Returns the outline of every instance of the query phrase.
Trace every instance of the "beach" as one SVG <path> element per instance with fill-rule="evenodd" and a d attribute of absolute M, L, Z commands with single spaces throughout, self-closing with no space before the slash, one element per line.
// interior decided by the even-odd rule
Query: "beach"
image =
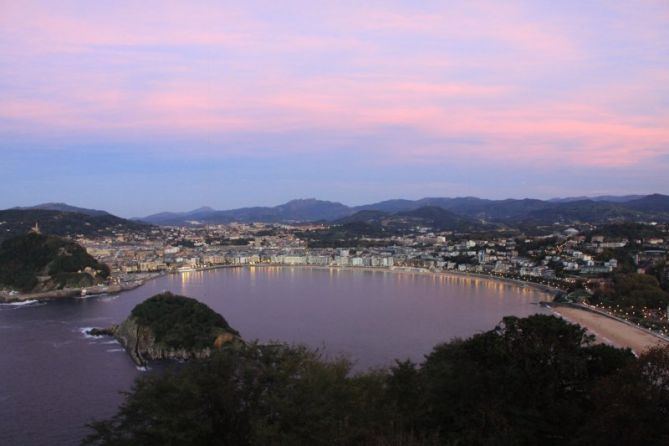
<path fill-rule="evenodd" d="M 658 346 L 667 346 L 668 342 L 644 330 L 609 317 L 590 311 L 573 307 L 563 306 L 551 306 L 551 308 L 556 314 L 573 323 L 577 323 L 596 336 L 598 341 L 619 347 L 630 348 L 634 353 L 639 354 L 651 347 Z"/>

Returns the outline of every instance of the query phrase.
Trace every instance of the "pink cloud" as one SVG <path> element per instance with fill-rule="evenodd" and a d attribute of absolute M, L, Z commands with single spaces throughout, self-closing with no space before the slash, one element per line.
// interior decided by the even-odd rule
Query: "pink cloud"
<path fill-rule="evenodd" d="M 0 68 L 0 75 L 16 88 L 0 93 L 0 132 L 19 129 L 47 135 L 61 131 L 91 134 L 104 138 L 131 130 L 134 134 L 216 138 L 236 133 L 279 135 L 306 131 L 329 135 L 382 135 L 390 128 L 401 128 L 424 139 L 361 149 L 382 152 L 387 162 L 406 163 L 473 157 L 512 162 L 617 167 L 634 165 L 669 153 L 669 123 L 662 99 L 669 71 L 651 66 L 636 78 L 611 77 L 591 80 L 581 73 L 588 55 L 580 34 L 550 15 L 535 20 L 518 4 L 469 2 L 416 12 L 398 7 L 378 8 L 333 4 L 325 13 L 309 2 L 278 13 L 283 17 L 259 14 L 238 4 L 167 2 L 113 3 L 88 12 L 74 3 L 56 11 L 46 3 L 5 2 L 0 13 L 0 55 L 15 62 Z M 554 92 L 547 81 L 563 71 L 575 76 L 574 87 Z M 654 28 L 633 38 L 650 46 L 662 32 Z M 451 141 L 468 139 L 479 143 L 462 146 Z M 335 150 L 321 147 L 316 139 L 309 150 Z M 630 112 L 630 104 L 644 111 Z"/>

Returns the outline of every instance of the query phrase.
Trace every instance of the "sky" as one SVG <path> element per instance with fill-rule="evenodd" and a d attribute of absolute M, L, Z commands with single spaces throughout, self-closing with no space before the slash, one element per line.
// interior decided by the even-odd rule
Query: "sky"
<path fill-rule="evenodd" d="M 669 193 L 669 4 L 666 0 L 396 1 L 112 1 L 0 1 L 0 209 L 54 201 L 106 210 L 127 217 L 208 206 L 223 209 L 254 205 L 276 205 L 294 198 L 319 198 L 355 205 L 393 198 L 476 196 L 487 198 L 539 198 L 608 194 Z"/>

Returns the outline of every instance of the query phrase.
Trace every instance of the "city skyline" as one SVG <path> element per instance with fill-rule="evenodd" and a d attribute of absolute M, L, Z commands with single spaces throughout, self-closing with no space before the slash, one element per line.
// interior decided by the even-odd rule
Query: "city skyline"
<path fill-rule="evenodd" d="M 128 218 L 163 211 L 186 211 L 205 204 L 218 209 L 281 204 L 291 199 L 311 197 L 356 205 L 393 198 L 476 196 L 495 199 L 669 193 L 669 5 L 662 2 L 464 2 L 459 4 L 394 2 L 289 2 L 280 6 L 269 2 L 117 2 L 103 5 L 70 0 L 55 7 L 51 2 L 6 3 L 0 6 L 0 59 L 10 63 L 0 64 L 0 209 L 55 201 L 105 210 Z"/>

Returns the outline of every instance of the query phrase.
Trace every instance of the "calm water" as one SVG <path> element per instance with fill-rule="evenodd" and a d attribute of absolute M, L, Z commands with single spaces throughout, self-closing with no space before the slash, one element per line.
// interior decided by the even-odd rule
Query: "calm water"
<path fill-rule="evenodd" d="M 482 280 L 469 278 L 363 271 L 287 268 L 254 268 L 248 269 L 223 269 L 162 277 L 121 295 L 68 300 L 24 306 L 0 305 L 0 445 L 76 445 L 86 432 L 84 424 L 94 418 L 104 418 L 114 413 L 121 399 L 119 392 L 128 389 L 140 372 L 117 343 L 109 338 L 93 338 L 82 333 L 88 327 L 105 327 L 123 320 L 135 305 L 156 293 L 167 290 L 199 299 L 221 314 L 247 339 L 278 340 L 324 347 L 328 354 L 345 354 L 355 360 L 357 369 L 390 364 L 394 358 L 411 358 L 418 361 L 437 343 L 457 336 L 464 337 L 492 328 L 506 314 L 522 316 L 545 311 L 535 303 L 544 296 L 533 290 Z"/>

